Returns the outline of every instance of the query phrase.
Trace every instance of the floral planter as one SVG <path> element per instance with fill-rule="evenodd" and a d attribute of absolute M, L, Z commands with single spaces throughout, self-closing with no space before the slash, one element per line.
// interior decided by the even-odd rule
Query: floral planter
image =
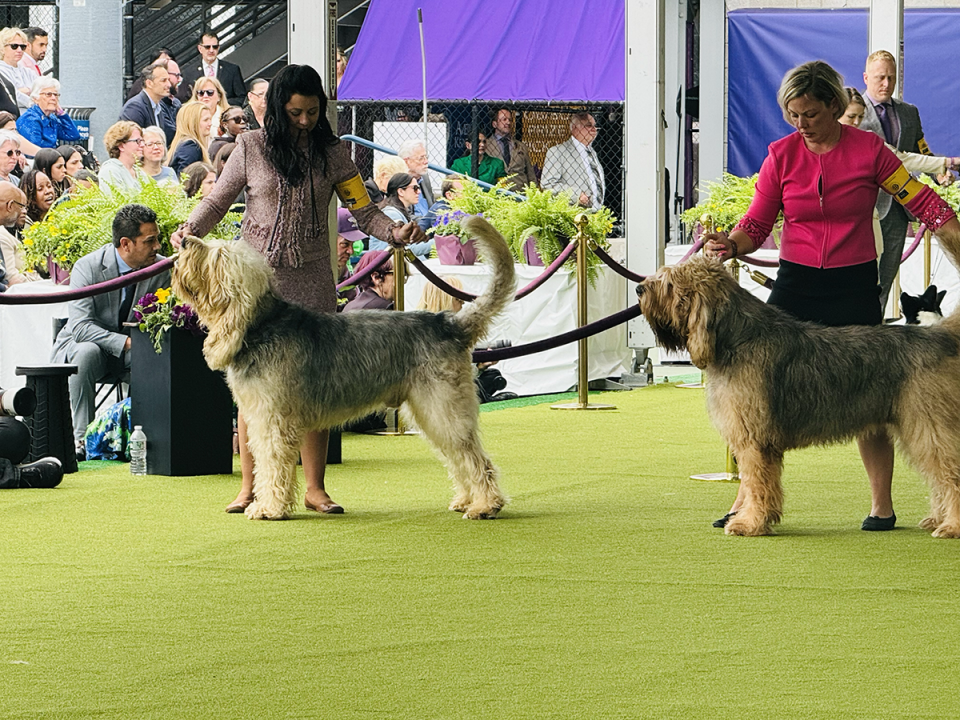
<path fill-rule="evenodd" d="M 62 269 L 57 265 L 52 256 L 47 256 L 47 268 L 50 278 L 53 279 L 56 284 L 63 285 L 68 285 L 70 281 L 70 272 Z"/>
<path fill-rule="evenodd" d="M 442 265 L 474 265 L 477 259 L 477 252 L 475 243 L 472 239 L 462 243 L 460 238 L 454 235 L 438 236 L 434 237 L 438 257 Z"/>
<path fill-rule="evenodd" d="M 525 241 L 523 248 L 524 261 L 527 265 L 536 266 L 544 266 L 544 262 L 536 248 L 536 238 L 532 236 Z"/>

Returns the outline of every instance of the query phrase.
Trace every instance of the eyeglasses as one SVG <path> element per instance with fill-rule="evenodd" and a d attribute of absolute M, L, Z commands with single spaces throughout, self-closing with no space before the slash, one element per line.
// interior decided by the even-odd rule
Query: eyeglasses
<path fill-rule="evenodd" d="M 242 116 L 231 117 L 226 119 L 226 122 L 233 122 L 241 124 L 246 124 L 246 117 Z"/>
<path fill-rule="evenodd" d="M 11 157 L 15 156 L 20 157 L 22 154 L 20 150 L 18 149 L 13 149 L 6 151 L 6 153 L 5 153 L 7 157 Z"/>
<path fill-rule="evenodd" d="M 160 148 L 164 147 L 164 143 L 161 141 L 153 141 L 144 143 L 144 147 L 151 148 Z"/>
<path fill-rule="evenodd" d="M 174 78 L 182 78 L 182 76 L 180 73 L 168 72 L 169 77 Z"/>
<path fill-rule="evenodd" d="M 136 143 L 138 145 L 144 145 L 144 142 L 142 138 L 132 139 L 132 138 L 125 141 L 125 142 L 129 143 L 130 142 Z"/>
<path fill-rule="evenodd" d="M 259 98 L 263 98 L 267 92 L 268 91 L 263 91 L 258 93 L 256 92 L 251 92 L 248 94 L 255 96 Z"/>
<path fill-rule="evenodd" d="M 197 90 L 197 97 L 213 97 L 217 93 L 217 89 L 206 89 L 204 90 Z"/>
<path fill-rule="evenodd" d="M 202 44 L 201 47 L 208 50 L 214 50 L 219 49 L 220 45 L 218 44 Z"/>
<path fill-rule="evenodd" d="M 26 50 L 27 46 L 27 44 L 19 44 L 11 43 L 7 46 L 15 50 Z"/>
<path fill-rule="evenodd" d="M 422 192 L 422 190 L 420 186 L 414 183 L 410 184 L 403 189 L 411 189 L 415 191 L 416 192 Z"/>
<path fill-rule="evenodd" d="M 9 201 L 23 208 L 25 208 L 28 206 L 24 203 L 22 203 L 17 200 L 13 199 Z"/>
<path fill-rule="evenodd" d="M 59 92 L 54 92 L 50 91 L 52 92 L 42 92 L 38 94 L 42 97 L 53 97 L 57 98 L 61 97 Z"/>

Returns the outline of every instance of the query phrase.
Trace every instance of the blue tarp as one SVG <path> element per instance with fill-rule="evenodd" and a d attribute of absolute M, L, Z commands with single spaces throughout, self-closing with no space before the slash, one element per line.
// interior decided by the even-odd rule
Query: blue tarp
<path fill-rule="evenodd" d="M 793 131 L 784 119 L 775 98 L 783 75 L 794 66 L 815 59 L 825 60 L 843 74 L 846 84 L 864 90 L 863 72 L 868 46 L 868 12 L 864 10 L 740 10 L 728 14 L 728 172 L 745 177 L 758 171 L 766 154 L 767 144 Z M 918 106 L 927 142 L 935 154 L 960 155 L 960 146 L 954 126 L 960 106 L 960 74 L 955 71 L 952 59 L 954 45 L 960 35 L 960 10 L 906 10 L 904 18 L 904 100 Z"/>

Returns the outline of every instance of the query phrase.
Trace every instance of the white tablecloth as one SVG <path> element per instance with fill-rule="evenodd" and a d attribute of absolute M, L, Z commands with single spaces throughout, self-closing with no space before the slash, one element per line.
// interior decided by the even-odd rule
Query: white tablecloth
<path fill-rule="evenodd" d="M 562 268 L 530 295 L 509 305 L 503 314 L 496 319 L 488 340 L 506 339 L 517 345 L 549 338 L 577 328 L 576 273 Z M 548 351 L 499 362 L 497 367 L 508 381 L 507 390 L 524 396 L 568 391 L 576 385 L 578 376 L 577 342 Z M 590 380 L 618 377 L 630 368 L 632 352 L 626 345 L 626 324 L 621 325 L 594 336 L 588 341 L 588 375 Z M 626 281 L 608 269 L 602 268 L 595 287 L 589 287 L 588 304 L 589 322 L 594 322 L 628 307 Z M 488 282 L 489 270 L 486 265 L 464 266 L 444 266 L 435 259 L 426 262 L 429 269 L 441 277 L 456 276 L 469 293 L 482 293 Z M 415 310 L 427 280 L 414 269 L 405 287 L 405 308 Z M 517 288 L 522 288 L 542 273 L 544 268 L 516 264 Z"/>
<path fill-rule="evenodd" d="M 53 340 L 53 318 L 66 318 L 68 313 L 68 302 L 60 303 L 17 305 L 0 304 L 0 388 L 23 387 L 25 378 L 15 375 L 15 368 L 19 365 L 35 365 L 49 363 Z M 31 294 L 57 292 L 66 292 L 70 287 L 56 284 L 49 280 L 17 284 L 9 288 L 6 294 Z"/>

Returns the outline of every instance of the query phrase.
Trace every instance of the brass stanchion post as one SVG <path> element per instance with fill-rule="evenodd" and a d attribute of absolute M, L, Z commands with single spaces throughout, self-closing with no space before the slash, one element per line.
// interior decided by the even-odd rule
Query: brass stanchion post
<path fill-rule="evenodd" d="M 926 230 L 924 236 L 924 289 L 930 286 L 931 280 L 931 241 L 932 233 L 928 230 Z"/>
<path fill-rule="evenodd" d="M 406 268 L 405 259 L 406 247 L 394 247 L 392 261 L 394 269 L 394 290 L 393 294 L 394 304 L 394 311 L 402 312 L 404 308 L 404 287 L 406 279 Z M 399 416 L 399 408 L 388 408 L 386 412 L 388 427 L 381 431 L 375 431 L 374 434 L 396 436 L 411 434 L 419 434 L 405 428 Z"/>
<path fill-rule="evenodd" d="M 578 327 L 582 327 L 588 324 L 587 265 L 588 240 L 586 234 L 588 219 L 587 214 L 581 213 L 574 218 L 578 228 L 576 238 L 577 246 L 576 251 L 577 307 Z M 614 405 L 589 403 L 588 370 L 588 338 L 583 338 L 578 341 L 578 402 L 552 405 L 552 409 L 594 410 L 615 409 Z"/>

